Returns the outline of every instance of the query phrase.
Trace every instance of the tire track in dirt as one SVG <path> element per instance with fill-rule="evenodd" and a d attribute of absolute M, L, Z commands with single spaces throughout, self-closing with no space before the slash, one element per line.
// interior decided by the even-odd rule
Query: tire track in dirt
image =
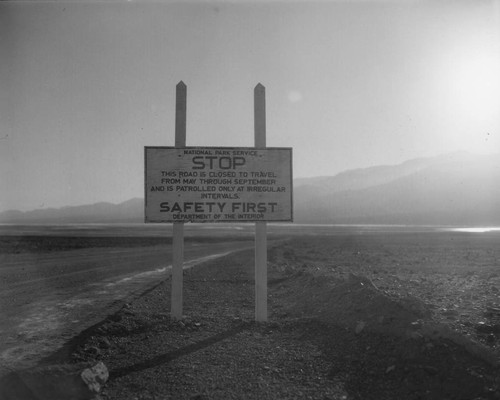
<path fill-rule="evenodd" d="M 171 257 L 170 250 L 164 247 L 131 249 L 110 255 L 103 249 L 91 249 L 90 261 L 84 257 L 85 253 L 78 249 L 73 255 L 62 251 L 60 262 L 69 264 L 66 271 L 57 275 L 53 270 L 51 275 L 23 281 L 18 280 L 14 285 L 1 283 L 0 307 L 2 318 L 0 326 L 0 374 L 5 370 L 32 365 L 44 355 L 54 350 L 82 330 L 109 314 L 118 304 L 149 286 L 167 278 L 171 267 L 167 262 Z M 190 268 L 202 262 L 242 248 L 249 244 L 241 242 L 186 246 L 185 268 Z M 58 258 L 52 254 L 44 260 L 46 265 Z M 35 265 L 35 270 L 41 268 L 42 262 Z M 75 271 L 70 268 L 82 268 Z"/>

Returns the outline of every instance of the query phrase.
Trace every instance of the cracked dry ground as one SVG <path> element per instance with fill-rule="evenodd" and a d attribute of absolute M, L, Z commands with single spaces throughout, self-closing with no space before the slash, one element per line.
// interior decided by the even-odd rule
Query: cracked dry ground
<path fill-rule="evenodd" d="M 499 399 L 499 300 L 498 291 L 500 282 L 498 237 L 475 242 L 469 237 L 455 235 L 414 234 L 307 237 L 294 238 L 269 249 L 269 323 L 254 324 L 253 251 L 243 251 L 205 264 L 185 272 L 184 289 L 184 319 L 176 322 L 169 317 L 170 280 L 161 283 L 99 324 L 84 332 L 52 359 L 102 360 L 110 370 L 110 379 L 100 395 L 102 399 L 476 399 Z"/>

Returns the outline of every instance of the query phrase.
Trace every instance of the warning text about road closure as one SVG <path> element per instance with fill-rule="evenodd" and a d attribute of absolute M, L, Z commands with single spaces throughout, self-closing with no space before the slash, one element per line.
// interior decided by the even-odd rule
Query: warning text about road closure
<path fill-rule="evenodd" d="M 270 148 L 264 149 L 211 147 L 199 148 L 145 147 L 145 222 L 224 222 L 247 221 L 292 221 L 292 148 Z"/>

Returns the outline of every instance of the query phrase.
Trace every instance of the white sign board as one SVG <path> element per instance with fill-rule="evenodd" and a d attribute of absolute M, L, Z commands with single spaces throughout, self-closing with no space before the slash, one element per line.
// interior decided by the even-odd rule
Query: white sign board
<path fill-rule="evenodd" d="M 292 192 L 292 148 L 267 148 L 263 149 L 218 147 L 145 147 L 145 222 L 224 222 L 293 221 Z"/>

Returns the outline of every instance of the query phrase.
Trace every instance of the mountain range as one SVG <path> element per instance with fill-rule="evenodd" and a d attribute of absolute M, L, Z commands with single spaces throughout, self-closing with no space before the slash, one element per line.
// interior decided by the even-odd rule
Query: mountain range
<path fill-rule="evenodd" d="M 465 152 L 457 152 L 434 157 L 414 159 L 398 165 L 390 165 L 350 170 L 335 175 L 294 179 L 294 222 L 299 223 L 447 225 L 500 225 L 500 154 L 476 155 Z M 144 222 L 144 202 L 142 198 L 135 198 L 119 204 L 99 203 L 89 205 L 42 209 L 24 212 L 13 210 L 0 213 L 0 223 L 123 223 Z"/>
<path fill-rule="evenodd" d="M 484 155 L 475 155 L 464 152 L 458 152 L 436 157 L 415 159 L 393 166 L 381 166 L 347 171 L 332 177 L 321 177 L 295 182 L 295 221 L 305 223 L 335 223 L 443 225 L 491 225 L 500 223 L 500 154 Z"/>

